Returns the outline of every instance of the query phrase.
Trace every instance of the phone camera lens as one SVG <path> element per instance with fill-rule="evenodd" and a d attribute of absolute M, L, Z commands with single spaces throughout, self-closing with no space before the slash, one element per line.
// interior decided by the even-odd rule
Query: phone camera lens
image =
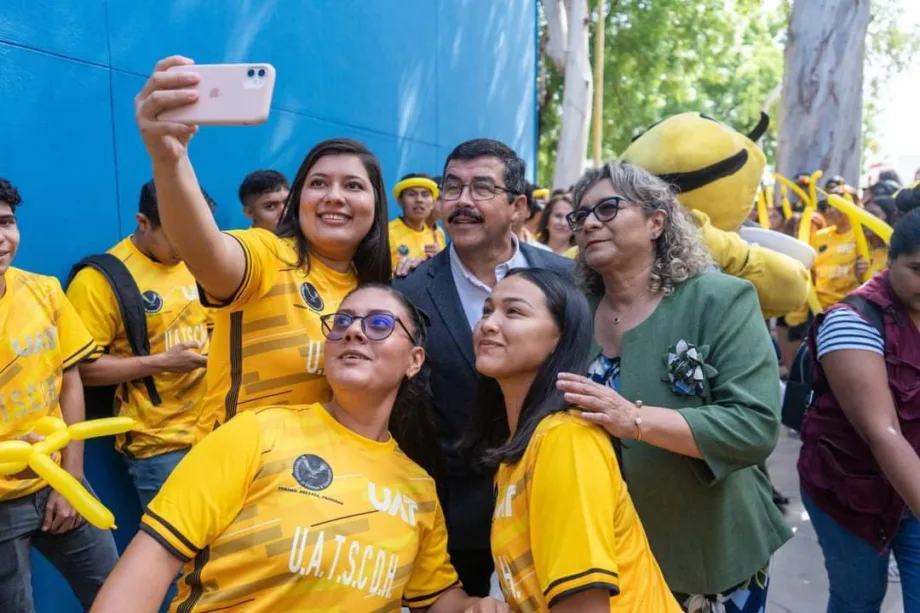
<path fill-rule="evenodd" d="M 259 69 L 258 73 L 259 77 L 264 77 L 266 73 L 265 69 Z"/>
<path fill-rule="evenodd" d="M 247 74 L 248 74 L 249 77 L 254 77 L 255 75 L 255 70 L 253 69 L 249 69 Z"/>

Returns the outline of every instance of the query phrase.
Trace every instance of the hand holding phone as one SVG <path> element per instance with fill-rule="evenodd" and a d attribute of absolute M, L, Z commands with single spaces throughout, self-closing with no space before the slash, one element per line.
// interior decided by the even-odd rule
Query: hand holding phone
<path fill-rule="evenodd" d="M 263 123 L 268 118 L 275 79 L 275 68 L 269 64 L 261 63 L 246 64 L 176 65 L 167 68 L 166 73 L 195 73 L 199 79 L 194 88 L 197 94 L 197 100 L 184 106 L 163 110 L 158 116 L 158 120 L 194 125 L 255 125 Z"/>
<path fill-rule="evenodd" d="M 172 56 L 159 61 L 142 89 L 135 98 L 135 115 L 145 147 L 153 162 L 173 163 L 186 155 L 188 142 L 197 131 L 197 123 L 220 125 L 241 125 L 263 121 L 267 118 L 274 82 L 274 69 L 267 65 L 246 65 L 244 76 L 248 81 L 237 80 L 230 88 L 221 90 L 215 83 L 230 72 L 224 64 L 215 71 L 215 66 L 195 65 L 193 60 L 180 56 Z M 218 88 L 217 94 L 204 105 L 200 105 L 202 91 L 210 92 L 214 87 Z M 245 101 L 229 104 L 240 91 L 246 92 Z M 266 70 L 264 78 L 258 75 L 259 66 Z M 211 85 L 204 85 L 201 71 Z M 255 71 L 252 77 L 248 76 L 250 68 Z M 232 69 L 239 80 L 239 70 Z M 260 83 L 261 87 L 245 87 Z"/>

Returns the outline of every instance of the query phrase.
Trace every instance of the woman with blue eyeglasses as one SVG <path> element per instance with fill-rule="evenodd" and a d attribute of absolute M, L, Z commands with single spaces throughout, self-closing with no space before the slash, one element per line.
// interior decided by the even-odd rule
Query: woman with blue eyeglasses
<path fill-rule="evenodd" d="M 182 570 L 177 597 L 169 610 L 190 613 L 230 609 L 259 613 L 272 611 L 347 612 L 398 610 L 401 605 L 418 612 L 497 613 L 508 611 L 506 604 L 465 595 L 447 554 L 447 533 L 434 481 L 418 463 L 428 463 L 422 452 L 423 441 L 436 441 L 428 426 L 424 373 L 427 317 L 398 292 L 384 285 L 369 285 L 349 293 L 336 312 L 323 316 L 327 378 L 334 396 L 324 404 L 273 406 L 240 413 L 202 440 L 177 467 L 142 518 L 141 528 L 101 591 L 92 612 L 154 612 L 173 578 Z M 414 431 L 417 439 L 401 438 L 403 450 L 390 433 Z"/>
<path fill-rule="evenodd" d="M 623 472 L 653 552 L 669 586 L 684 609 L 693 613 L 723 610 L 729 613 L 759 613 L 765 608 L 769 565 L 773 553 L 792 535 L 771 499 L 770 483 L 757 467 L 773 451 L 779 431 L 778 365 L 752 284 L 714 271 L 696 229 L 665 182 L 630 164 L 612 164 L 587 172 L 574 189 L 575 210 L 567 216 L 579 246 L 578 275 L 594 312 L 594 345 L 586 373 L 561 373 L 558 383 L 568 402 L 595 413 L 586 415 L 622 441 Z"/>

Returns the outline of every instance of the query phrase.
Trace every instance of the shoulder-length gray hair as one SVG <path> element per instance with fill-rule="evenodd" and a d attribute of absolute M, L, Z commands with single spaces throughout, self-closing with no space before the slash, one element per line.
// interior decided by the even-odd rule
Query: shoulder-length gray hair
<path fill-rule="evenodd" d="M 618 194 L 631 203 L 640 204 L 645 215 L 649 218 L 656 210 L 667 213 L 663 231 L 655 241 L 654 252 L 654 261 L 651 272 L 649 290 L 654 293 L 661 292 L 668 296 L 677 285 L 710 268 L 712 261 L 701 241 L 698 228 L 680 204 L 668 184 L 643 169 L 629 163 L 609 163 L 598 169 L 589 169 L 574 187 L 573 193 L 576 210 L 581 207 L 583 197 L 591 187 L 603 180 L 609 180 Z M 587 265 L 580 251 L 578 257 L 578 278 L 584 291 L 590 295 L 602 296 L 606 290 L 601 275 Z"/>

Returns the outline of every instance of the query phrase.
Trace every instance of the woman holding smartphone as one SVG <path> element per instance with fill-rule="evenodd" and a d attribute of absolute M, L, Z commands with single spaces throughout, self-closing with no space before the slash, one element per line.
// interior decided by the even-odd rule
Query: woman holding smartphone
<path fill-rule="evenodd" d="M 273 404 L 306 404 L 328 399 L 329 389 L 325 381 L 320 316 L 335 311 L 344 296 L 362 282 L 388 282 L 390 275 L 386 195 L 379 163 L 371 152 L 355 141 L 338 139 L 321 142 L 308 153 L 296 175 L 276 235 L 261 228 L 221 233 L 201 193 L 188 152 L 188 144 L 198 127 L 159 119 L 160 113 L 196 102 L 198 94 L 192 89 L 199 80 L 191 60 L 176 56 L 161 60 L 135 101 L 137 123 L 152 163 L 162 224 L 173 245 L 196 279 L 203 304 L 216 308 L 207 372 L 208 389 L 202 409 L 202 436 L 240 411 Z M 167 71 L 175 66 L 188 66 L 188 71 Z"/>
<path fill-rule="evenodd" d="M 447 553 L 447 534 L 434 482 L 426 472 L 406 456 L 387 431 L 391 413 L 403 412 L 406 420 L 425 406 L 416 402 L 425 359 L 426 317 L 402 295 L 384 285 L 359 288 L 344 299 L 338 311 L 323 316 L 327 374 L 334 396 L 325 404 L 265 407 L 242 413 L 191 449 L 145 512 L 140 529 L 95 601 L 93 613 L 152 613 L 180 569 L 179 591 L 169 610 L 186 613 L 233 610 L 255 613 L 283 611 L 326 612 L 398 611 L 400 606 L 435 613 L 499 613 L 509 610 L 502 602 L 468 597 L 461 588 Z"/>
<path fill-rule="evenodd" d="M 496 470 L 496 498 L 491 537 L 492 554 L 505 598 L 514 610 L 591 613 L 609 612 L 676 613 L 680 611 L 656 562 L 622 477 L 614 443 L 604 430 L 580 418 L 554 384 L 559 373 L 584 368 L 592 341 L 591 313 L 586 299 L 571 280 L 549 270 L 516 268 L 498 283 L 485 303 L 482 318 L 474 328 L 474 346 L 480 381 L 474 416 L 463 444 L 475 461 Z"/>

